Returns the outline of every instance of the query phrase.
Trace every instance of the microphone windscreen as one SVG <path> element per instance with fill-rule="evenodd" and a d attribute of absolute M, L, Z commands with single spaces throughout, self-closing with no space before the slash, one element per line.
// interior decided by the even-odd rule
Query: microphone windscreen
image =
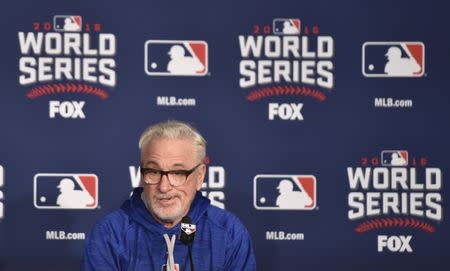
<path fill-rule="evenodd" d="M 193 240 L 194 241 L 196 229 L 196 225 L 191 223 L 193 222 L 191 220 L 188 216 L 186 216 L 182 218 L 181 225 L 180 230 L 181 228 L 180 237 L 181 242 L 186 245 L 192 244 Z"/>

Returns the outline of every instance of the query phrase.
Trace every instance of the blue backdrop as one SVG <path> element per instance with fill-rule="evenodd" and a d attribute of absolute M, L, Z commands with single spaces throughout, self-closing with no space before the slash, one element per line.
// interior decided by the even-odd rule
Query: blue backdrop
<path fill-rule="evenodd" d="M 119 207 L 139 180 L 136 173 L 139 165 L 138 139 L 144 128 L 153 123 L 169 119 L 178 119 L 194 124 L 208 140 L 208 175 L 203 191 L 215 204 L 236 214 L 248 228 L 252 236 L 259 270 L 445 270 L 449 269 L 448 183 L 449 125 L 449 53 L 446 30 L 450 27 L 449 6 L 445 1 L 293 1 L 289 0 L 271 1 L 29 1 L 17 0 L 1 4 L 0 85 L 0 270 L 80 270 L 84 238 L 95 221 Z M 65 177 L 71 179 L 78 190 L 85 190 L 94 197 L 96 203 L 75 209 L 63 209 L 57 202 L 59 181 Z M 277 187 L 282 180 L 289 180 L 296 190 L 312 199 L 313 204 L 276 205 L 280 194 Z M 175 45 L 184 52 L 184 67 L 200 66 L 177 74 L 167 68 L 174 56 L 168 54 Z M 386 71 L 390 47 L 400 52 L 397 74 Z M 401 161 L 398 165 L 388 159 L 398 154 Z"/>

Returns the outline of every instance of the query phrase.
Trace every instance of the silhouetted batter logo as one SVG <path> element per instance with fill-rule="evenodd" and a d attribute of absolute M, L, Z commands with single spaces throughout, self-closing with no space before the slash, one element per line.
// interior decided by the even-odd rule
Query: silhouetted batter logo
<path fill-rule="evenodd" d="M 208 44 L 204 41 L 186 41 L 164 40 L 148 40 L 145 45 L 145 70 L 148 75 L 165 76 L 203 76 L 207 74 L 208 70 Z"/>
<path fill-rule="evenodd" d="M 34 204 L 36 208 L 41 209 L 93 209 L 97 207 L 98 203 L 98 179 L 96 175 L 92 174 L 63 174 L 41 173 L 34 176 Z"/>
<path fill-rule="evenodd" d="M 60 32 L 81 32 L 82 30 L 82 17 L 77 15 L 58 15 L 54 16 L 54 30 Z"/>
<path fill-rule="evenodd" d="M 301 30 L 301 28 L 300 19 L 296 18 L 278 18 L 273 20 L 273 32 L 274 34 L 283 35 L 296 35 L 300 34 Z"/>
<path fill-rule="evenodd" d="M 408 151 L 404 150 L 384 150 L 386 151 L 382 151 L 381 156 L 382 166 L 407 166 L 408 164 Z"/>
<path fill-rule="evenodd" d="M 257 175 L 254 179 L 254 205 L 256 209 L 269 210 L 311 210 L 315 208 L 317 203 L 316 192 L 316 180 L 314 176 L 308 175 Z"/>
<path fill-rule="evenodd" d="M 369 77 L 420 77 L 424 75 L 425 69 L 425 45 L 421 42 L 366 42 L 363 44 L 362 55 L 362 71 L 364 76 Z"/>

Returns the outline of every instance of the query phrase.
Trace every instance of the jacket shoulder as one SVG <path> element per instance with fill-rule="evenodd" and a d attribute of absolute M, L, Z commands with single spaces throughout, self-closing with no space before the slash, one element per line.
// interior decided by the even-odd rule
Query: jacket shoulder
<path fill-rule="evenodd" d="M 250 234 L 239 218 L 230 212 L 221 209 L 214 206 L 210 206 L 207 211 L 208 220 L 211 224 L 209 225 L 215 225 L 215 228 L 223 231 L 225 239 L 221 245 L 224 246 L 224 270 L 247 270 L 252 271 L 256 270 L 256 265 Z"/>
<path fill-rule="evenodd" d="M 248 234 L 247 230 L 243 224 L 237 216 L 230 212 L 212 205 L 210 205 L 206 213 L 208 222 L 210 223 L 219 229 L 225 232 L 228 238 L 232 239 L 239 238 L 242 234 L 246 235 Z"/>
<path fill-rule="evenodd" d="M 130 218 L 121 208 L 107 215 L 94 224 L 88 237 L 87 244 L 106 245 L 112 246 L 116 251 L 120 252 L 123 243 L 122 240 L 124 239 L 127 232 L 131 228 Z"/>

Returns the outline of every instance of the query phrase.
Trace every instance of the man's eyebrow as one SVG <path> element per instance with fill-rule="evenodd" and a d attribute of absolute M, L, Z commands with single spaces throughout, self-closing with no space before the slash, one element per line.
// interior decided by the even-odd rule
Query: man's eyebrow
<path fill-rule="evenodd" d="M 185 168 L 185 164 L 181 163 L 176 163 L 171 166 L 172 167 L 181 168 Z"/>
<path fill-rule="evenodd" d="M 158 163 L 157 163 L 153 161 L 147 161 L 144 165 L 144 166 L 148 166 L 149 165 L 158 167 Z"/>
<path fill-rule="evenodd" d="M 148 161 L 144 164 L 142 165 L 146 167 L 148 166 L 152 166 L 156 168 L 160 168 L 159 164 L 157 162 L 151 160 L 149 161 Z M 175 163 L 171 165 L 171 168 L 181 169 L 185 169 L 186 167 L 184 163 Z"/>

